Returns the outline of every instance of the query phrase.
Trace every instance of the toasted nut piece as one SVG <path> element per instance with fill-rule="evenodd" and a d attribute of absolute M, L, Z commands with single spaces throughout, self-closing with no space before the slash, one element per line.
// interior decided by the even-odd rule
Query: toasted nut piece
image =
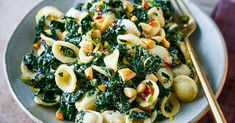
<path fill-rule="evenodd" d="M 34 45 L 33 43 L 33 48 L 38 49 L 40 48 L 41 44 L 39 43 L 35 43 Z"/>
<path fill-rule="evenodd" d="M 149 9 L 149 6 L 147 0 L 142 0 L 142 8 L 147 9 Z"/>
<path fill-rule="evenodd" d="M 136 73 L 129 69 L 129 68 L 126 68 L 118 70 L 118 72 L 121 77 L 123 81 L 127 81 L 130 80 L 136 76 Z"/>
<path fill-rule="evenodd" d="M 159 81 L 158 80 L 158 78 L 153 74 L 147 74 L 145 78 L 147 80 L 151 80 L 155 82 Z"/>
<path fill-rule="evenodd" d="M 137 95 L 137 91 L 136 90 L 132 88 L 126 87 L 125 89 L 124 87 L 124 92 L 125 96 L 127 96 L 129 98 L 135 97 Z"/>
<path fill-rule="evenodd" d="M 164 47 L 169 48 L 170 47 L 170 43 L 164 38 L 162 41 Z"/>
<path fill-rule="evenodd" d="M 89 53 L 93 51 L 93 46 L 92 42 L 87 41 L 84 41 L 80 42 L 79 46 L 80 46 L 82 50 Z"/>
<path fill-rule="evenodd" d="M 98 86 L 98 89 L 102 91 L 105 91 L 106 90 L 106 86 L 102 84 Z"/>
<path fill-rule="evenodd" d="M 84 70 L 85 74 L 85 76 L 88 78 L 86 79 L 92 80 L 93 78 L 93 71 L 91 67 L 88 68 Z"/>
<path fill-rule="evenodd" d="M 131 18 L 131 22 L 132 20 L 133 22 L 138 20 L 139 19 L 135 16 L 132 16 Z"/>
<path fill-rule="evenodd" d="M 137 93 L 140 94 L 144 92 L 146 88 L 146 84 L 142 82 L 143 83 L 140 83 L 137 87 Z"/>
<path fill-rule="evenodd" d="M 101 34 L 100 30 L 93 30 L 91 36 L 95 38 L 97 38 L 101 37 Z"/>
<path fill-rule="evenodd" d="M 133 4 L 128 1 L 124 1 L 123 6 L 128 12 L 132 12 L 134 9 L 133 5 L 131 5 Z"/>
<path fill-rule="evenodd" d="M 145 38 L 141 38 L 142 41 L 146 44 L 148 48 L 152 48 L 155 44 L 155 41 L 154 41 L 150 39 Z"/>
<path fill-rule="evenodd" d="M 64 120 L 63 115 L 61 111 L 62 110 L 57 110 L 56 113 L 56 118 L 60 120 Z"/>

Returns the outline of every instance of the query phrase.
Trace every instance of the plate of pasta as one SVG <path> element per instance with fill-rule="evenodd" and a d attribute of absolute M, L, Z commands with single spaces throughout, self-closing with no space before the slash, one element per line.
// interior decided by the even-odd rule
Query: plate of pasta
<path fill-rule="evenodd" d="M 191 122 L 199 120 L 207 110 L 207 103 L 188 53 L 184 43 L 184 35 L 183 31 L 189 19 L 188 15 L 176 16 L 174 10 L 169 1 L 153 0 L 136 0 L 132 1 L 122 0 L 98 0 L 80 1 L 75 5 L 73 0 L 48 0 L 42 2 L 31 11 L 24 19 L 18 27 L 12 37 L 6 51 L 5 62 L 6 73 L 9 80 L 9 85 L 14 96 L 19 104 L 31 118 L 38 122 L 46 122 L 50 123 L 61 122 L 90 123 L 126 123 L 179 122 Z M 214 22 L 189 1 L 185 0 L 197 22 L 198 28 L 191 38 L 192 43 L 201 61 L 205 72 L 216 95 L 219 95 L 223 86 L 227 71 L 227 53 L 224 41 Z"/>

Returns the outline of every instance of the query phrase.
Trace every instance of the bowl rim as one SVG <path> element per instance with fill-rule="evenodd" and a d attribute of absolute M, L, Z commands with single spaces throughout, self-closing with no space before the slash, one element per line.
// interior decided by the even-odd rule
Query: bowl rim
<path fill-rule="evenodd" d="M 7 69 L 6 58 L 8 50 L 9 45 L 13 37 L 12 37 L 18 29 L 18 26 L 22 24 L 25 18 L 26 17 L 30 14 L 32 10 L 41 5 L 46 1 L 42 1 L 40 2 L 32 7 L 33 8 L 29 10 L 22 20 L 18 23 L 7 44 L 7 46 L 4 51 L 3 62 L 4 73 L 8 87 L 10 91 L 10 92 L 14 99 L 24 112 L 34 121 L 38 123 L 43 123 L 43 121 L 42 121 L 31 113 L 24 105 L 19 99 L 15 93 L 15 92 L 9 79 Z M 221 32 L 215 22 L 204 12 L 200 9 L 192 2 L 188 0 L 186 1 L 196 8 L 202 13 L 205 15 L 206 15 L 206 17 L 211 23 L 215 28 L 216 31 L 219 32 L 219 36 L 224 48 L 224 54 L 225 58 L 224 71 L 223 77 L 220 85 L 215 95 L 215 96 L 217 100 L 221 93 L 225 83 L 228 71 L 228 56 L 227 47 L 224 39 Z M 206 114 L 210 109 L 209 105 L 207 104 L 206 108 L 201 111 L 197 116 L 190 121 L 190 122 L 195 123 L 199 121 L 202 117 L 206 115 Z"/>

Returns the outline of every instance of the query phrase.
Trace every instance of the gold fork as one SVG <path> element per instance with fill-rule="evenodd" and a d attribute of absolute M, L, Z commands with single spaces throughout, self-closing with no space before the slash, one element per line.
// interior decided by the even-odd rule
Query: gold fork
<path fill-rule="evenodd" d="M 184 30 L 184 35 L 185 33 L 186 37 L 184 41 L 188 51 L 191 59 L 194 66 L 199 79 L 205 94 L 207 100 L 209 104 L 215 119 L 217 123 L 227 123 L 227 122 L 215 97 L 208 81 L 203 71 L 199 60 L 189 40 L 189 36 L 196 30 L 196 24 L 195 20 L 190 11 L 186 5 L 183 0 L 170 0 L 175 10 L 178 15 L 187 14 L 185 15 L 189 16 L 189 21 L 187 25 L 186 30 Z"/>

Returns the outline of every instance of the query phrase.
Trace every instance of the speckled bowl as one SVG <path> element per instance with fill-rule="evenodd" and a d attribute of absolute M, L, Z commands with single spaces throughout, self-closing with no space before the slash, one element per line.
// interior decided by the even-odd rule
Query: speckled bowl
<path fill-rule="evenodd" d="M 9 81 L 8 83 L 12 93 L 18 103 L 22 108 L 31 118 L 37 122 L 53 123 L 58 122 L 62 122 L 55 118 L 55 110 L 47 107 L 43 107 L 35 104 L 33 98 L 34 93 L 29 90 L 27 85 L 24 84 L 20 79 L 21 72 L 20 71 L 20 65 L 23 55 L 30 51 L 34 38 L 35 16 L 39 9 L 46 5 L 52 5 L 56 7 L 65 12 L 72 6 L 74 0 L 46 0 L 42 2 L 29 12 L 19 25 L 12 36 L 8 45 L 5 55 L 5 70 Z M 217 97 L 218 97 L 223 87 L 227 71 L 228 62 L 227 59 L 227 53 L 225 44 L 220 32 L 214 22 L 192 3 L 187 0 L 184 0 L 192 12 L 197 21 L 198 27 L 195 33 L 190 38 L 193 45 L 203 66 L 204 70 L 214 92 Z M 204 95 L 203 94 L 203 90 L 199 86 L 199 93 L 197 97 L 194 101 L 190 103 L 182 104 L 179 112 L 174 118 L 172 123 L 181 123 L 193 121 L 194 122 L 200 119 L 208 110 L 208 104 Z M 169 120 L 165 120 L 164 122 L 169 122 Z M 84 0 L 80 1 L 84 3 Z"/>

